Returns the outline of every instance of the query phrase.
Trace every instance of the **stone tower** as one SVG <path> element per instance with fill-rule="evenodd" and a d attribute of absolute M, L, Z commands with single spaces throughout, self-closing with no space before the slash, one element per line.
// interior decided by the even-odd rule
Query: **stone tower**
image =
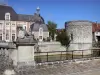
<path fill-rule="evenodd" d="M 68 50 L 88 50 L 83 54 L 91 54 L 91 51 L 89 51 L 92 47 L 92 22 L 88 21 L 78 20 L 80 21 L 71 21 L 67 22 L 66 31 L 67 31 L 70 38 L 70 42 L 71 40 L 70 45 L 68 49 Z M 83 53 L 81 51 L 79 52 L 76 53 Z"/>

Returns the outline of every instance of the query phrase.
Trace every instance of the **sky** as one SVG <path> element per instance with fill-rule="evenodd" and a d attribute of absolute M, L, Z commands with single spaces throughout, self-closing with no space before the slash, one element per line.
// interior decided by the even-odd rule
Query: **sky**
<path fill-rule="evenodd" d="M 27 14 L 34 15 L 35 11 L 36 13 L 36 9 L 39 5 L 40 9 L 40 13 L 43 18 L 44 18 L 46 24 L 48 22 L 46 21 L 50 21 L 49 20 L 54 22 L 57 23 L 57 28 L 64 28 L 64 24 L 66 21 L 79 20 L 87 20 L 95 22 L 98 21 L 96 22 L 100 22 L 100 0 L 5 0 L 4 3 L 5 1 L 8 5 L 13 7 L 15 11 L 19 14 Z M 4 1 L 2 0 L 0 0 L 0 1 Z"/>

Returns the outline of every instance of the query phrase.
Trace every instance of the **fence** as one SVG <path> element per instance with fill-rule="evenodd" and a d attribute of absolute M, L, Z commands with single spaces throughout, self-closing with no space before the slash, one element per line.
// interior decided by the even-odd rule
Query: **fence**
<path fill-rule="evenodd" d="M 60 61 L 67 60 L 79 59 L 84 58 L 98 57 L 100 56 L 100 49 L 93 49 L 89 50 L 80 50 L 66 51 L 59 51 L 45 52 L 35 52 L 35 60 L 37 63 L 48 62 Z"/>

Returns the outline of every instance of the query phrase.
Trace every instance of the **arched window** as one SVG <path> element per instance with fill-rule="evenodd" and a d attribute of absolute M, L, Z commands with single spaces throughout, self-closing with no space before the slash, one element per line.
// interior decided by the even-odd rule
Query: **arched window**
<path fill-rule="evenodd" d="M 39 29 L 39 40 L 42 41 L 43 39 L 43 28 L 41 26 Z"/>
<path fill-rule="evenodd" d="M 42 35 L 43 35 L 43 28 L 39 28 L 39 34 Z"/>
<path fill-rule="evenodd" d="M 10 13 L 5 13 L 5 20 L 10 20 Z"/>
<path fill-rule="evenodd" d="M 12 34 L 12 41 L 16 40 L 15 39 L 15 34 Z"/>
<path fill-rule="evenodd" d="M 23 29 L 26 30 L 27 30 L 27 26 L 25 25 L 23 25 Z"/>

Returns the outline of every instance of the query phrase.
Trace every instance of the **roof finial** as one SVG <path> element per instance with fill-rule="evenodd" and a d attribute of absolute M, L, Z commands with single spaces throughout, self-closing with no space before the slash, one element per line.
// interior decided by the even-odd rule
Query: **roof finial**
<path fill-rule="evenodd" d="M 38 15 L 40 10 L 39 6 L 36 8 L 37 13 Z"/>

